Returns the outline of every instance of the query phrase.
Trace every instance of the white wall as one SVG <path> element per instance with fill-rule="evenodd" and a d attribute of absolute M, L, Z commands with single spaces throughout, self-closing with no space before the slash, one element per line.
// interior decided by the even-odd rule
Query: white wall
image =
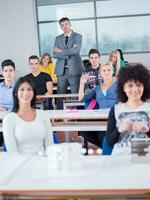
<path fill-rule="evenodd" d="M 17 77 L 24 75 L 30 72 L 30 70 L 28 66 L 28 57 L 33 54 L 37 54 L 37 56 L 39 52 L 38 45 L 37 29 L 36 18 L 36 14 L 35 1 L 33 0 L 0 0 L 0 63 L 5 59 L 9 58 L 11 59 L 16 63 Z"/>

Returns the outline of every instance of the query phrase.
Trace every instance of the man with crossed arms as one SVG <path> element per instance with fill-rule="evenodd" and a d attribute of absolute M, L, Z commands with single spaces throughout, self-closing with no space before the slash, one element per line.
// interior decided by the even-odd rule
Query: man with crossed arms
<path fill-rule="evenodd" d="M 55 42 L 53 53 L 54 58 L 57 59 L 56 65 L 55 72 L 58 77 L 57 93 L 60 94 L 66 94 L 68 85 L 70 85 L 71 91 L 71 93 L 78 93 L 79 87 L 80 78 L 81 74 L 84 70 L 84 66 L 79 53 L 81 48 L 82 42 L 82 37 L 80 34 L 76 33 L 71 30 L 71 24 L 69 19 L 67 18 L 61 18 L 59 21 L 60 28 L 61 28 L 63 32 L 64 33 L 56 37 Z M 58 99 L 57 104 L 57 109 L 63 109 L 62 99 Z"/>

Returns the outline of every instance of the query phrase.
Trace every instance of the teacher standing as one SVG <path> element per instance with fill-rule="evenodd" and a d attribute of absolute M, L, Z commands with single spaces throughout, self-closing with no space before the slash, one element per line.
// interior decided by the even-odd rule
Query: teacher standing
<path fill-rule="evenodd" d="M 69 19 L 67 18 L 61 18 L 59 21 L 60 28 L 61 28 L 63 32 L 64 33 L 56 37 L 55 42 L 53 53 L 54 58 L 57 59 L 56 65 L 55 72 L 58 77 L 57 93 L 60 94 L 66 94 L 68 85 L 70 85 L 71 91 L 71 93 L 78 93 L 79 87 L 80 78 L 81 74 L 84 70 L 83 62 L 82 61 L 80 55 L 80 51 L 82 44 L 82 36 L 79 34 L 71 30 L 71 24 Z M 57 106 L 58 110 L 63 108 L 62 99 L 61 99 L 57 102 Z"/>

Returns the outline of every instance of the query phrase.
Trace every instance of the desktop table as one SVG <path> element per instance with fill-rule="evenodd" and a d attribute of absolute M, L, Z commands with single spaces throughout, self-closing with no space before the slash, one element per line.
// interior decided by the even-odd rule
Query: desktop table
<path fill-rule="evenodd" d="M 78 168 L 69 170 L 64 172 L 60 170 L 61 171 L 51 171 L 48 157 L 33 156 L 26 157 L 22 155 L 22 159 L 17 156 L 8 157 L 7 153 L 0 153 L 0 161 L 1 157 L 5 158 L 5 163 L 6 167 L 13 164 L 13 168 L 9 167 L 9 180 L 7 173 L 3 173 L 3 170 L 0 170 L 0 176 L 3 180 L 0 185 L 0 195 L 8 195 L 39 196 L 51 197 L 51 199 L 65 199 L 69 198 L 90 199 L 95 198 L 100 199 L 102 198 L 107 199 L 112 199 L 116 198 L 121 199 L 141 199 L 150 198 L 150 164 L 133 164 L 131 161 L 131 156 L 83 156 L 80 160 L 81 164 Z"/>
<path fill-rule="evenodd" d="M 106 131 L 107 125 L 107 121 L 109 110 L 110 109 L 105 109 L 101 110 L 50 110 L 44 111 L 49 113 L 50 118 L 52 126 L 52 131 L 65 131 L 65 141 L 69 142 L 70 136 L 69 132 L 72 131 Z M 0 121 L 2 121 L 2 120 L 5 115 L 9 113 L 9 111 L 4 111 L 0 112 Z M 58 120 L 61 120 L 61 122 L 58 122 Z M 0 129 L 2 129 L 2 128 L 0 125 Z"/>
<path fill-rule="evenodd" d="M 37 99 L 41 99 L 54 98 L 73 98 L 78 97 L 78 94 L 52 94 L 50 95 L 37 95 L 36 97 Z"/>
<path fill-rule="evenodd" d="M 56 108 L 55 102 L 56 103 L 55 99 L 61 98 L 65 100 L 68 99 L 78 99 L 78 94 L 52 94 L 50 95 L 38 95 L 36 96 L 37 102 L 38 103 L 40 103 L 40 107 L 43 108 L 44 108 L 44 105 L 43 105 L 48 98 L 52 98 L 53 101 L 52 102 L 54 108 Z"/>
<path fill-rule="evenodd" d="M 102 110 L 52 110 L 46 111 L 49 113 L 52 124 L 52 130 L 55 131 L 65 131 L 65 141 L 68 142 L 70 141 L 70 136 L 69 132 L 72 131 L 106 131 L 107 127 L 107 122 L 109 111 L 109 109 L 104 109 Z M 57 120 L 61 120 L 61 122 L 57 122 Z"/>

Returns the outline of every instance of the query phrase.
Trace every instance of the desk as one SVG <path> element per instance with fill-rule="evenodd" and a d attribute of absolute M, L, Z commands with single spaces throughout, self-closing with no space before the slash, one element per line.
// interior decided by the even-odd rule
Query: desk
<path fill-rule="evenodd" d="M 53 110 L 45 111 L 49 113 L 51 121 L 52 121 L 52 130 L 55 131 L 65 131 L 65 141 L 68 142 L 70 141 L 70 135 L 68 131 L 106 131 L 107 127 L 107 121 L 109 110 L 110 109 L 105 109 L 101 110 Z M 65 120 L 61 122 L 54 122 L 57 120 Z M 82 121 L 73 121 L 71 120 L 80 120 Z M 70 119 L 71 121 L 72 122 L 68 122 Z M 87 121 L 88 119 L 88 123 Z"/>
<path fill-rule="evenodd" d="M 45 111 L 48 112 L 50 116 L 50 119 L 53 120 L 61 120 L 59 119 L 64 120 L 107 120 L 109 112 L 109 109 L 101 109 L 103 110 L 97 109 L 99 110 L 49 110 Z"/>
<path fill-rule="evenodd" d="M 38 103 L 40 100 L 41 107 L 43 107 L 43 103 L 44 103 L 46 99 L 51 98 L 53 99 L 53 107 L 56 108 L 56 107 L 54 99 L 62 98 L 65 99 L 69 99 L 67 98 L 72 99 L 72 98 L 75 99 L 73 98 L 78 99 L 78 94 L 52 94 L 50 95 L 38 95 L 36 96 Z"/>
<path fill-rule="evenodd" d="M 83 156 L 81 159 L 82 165 L 76 170 L 70 170 L 62 175 L 61 176 L 61 172 L 57 172 L 53 173 L 50 171 L 49 162 L 47 157 L 39 157 L 35 156 L 28 159 L 25 164 L 20 167 L 18 171 L 15 171 L 13 176 L 4 184 L 0 186 L 0 194 L 12 194 L 30 196 L 48 196 L 52 199 L 71 198 L 88 199 L 92 198 L 103 199 L 132 199 L 145 199 L 144 197 L 150 198 L 150 164 L 131 164 L 131 156 Z M 0 177 L 3 177 L 5 175 L 0 171 Z M 10 163 L 9 158 L 5 157 L 9 164 Z M 11 174 L 14 170 L 12 168 Z"/>
<path fill-rule="evenodd" d="M 49 113 L 50 119 L 52 122 L 52 131 L 66 131 L 65 134 L 65 141 L 69 141 L 70 137 L 70 135 L 68 131 L 106 131 L 107 125 L 107 120 L 109 111 L 108 109 L 105 109 L 101 110 L 50 110 L 44 111 Z M 0 119 L 2 122 L 3 117 L 10 112 L 6 111 L 3 111 L 5 112 L 0 112 Z M 55 122 L 58 120 L 62 120 L 62 122 Z M 73 120 L 83 120 L 81 121 L 71 121 Z M 87 123 L 87 120 L 91 120 L 93 121 L 88 121 Z M 1 129 L 3 127 L 0 127 L 0 131 Z"/>
<path fill-rule="evenodd" d="M 100 120 L 107 120 L 109 112 L 109 109 L 105 109 L 101 110 L 46 110 L 45 113 L 46 111 L 49 115 L 51 120 L 57 120 L 61 119 L 62 120 L 67 120 L 65 119 L 70 120 L 91 120 L 95 119 Z M 0 120 L 2 121 L 5 115 L 6 115 L 11 112 L 9 111 L 1 111 L 0 114 Z"/>
<path fill-rule="evenodd" d="M 50 95 L 37 95 L 36 97 L 37 99 L 41 99 L 54 98 L 73 98 L 78 97 L 78 94 L 52 94 Z"/>

